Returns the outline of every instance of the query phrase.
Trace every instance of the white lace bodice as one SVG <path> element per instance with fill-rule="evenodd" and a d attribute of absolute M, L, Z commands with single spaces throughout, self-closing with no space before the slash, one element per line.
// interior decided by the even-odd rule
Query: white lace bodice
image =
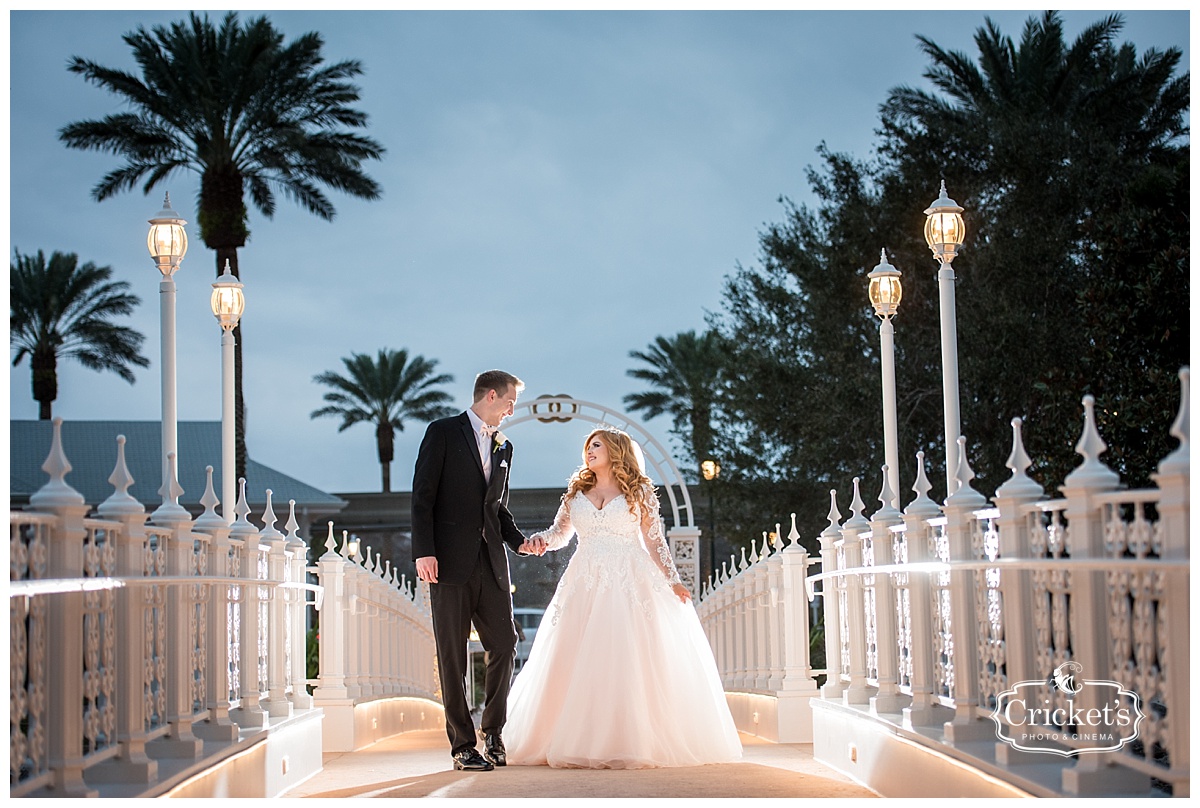
<path fill-rule="evenodd" d="M 663 531 L 656 493 L 650 487 L 648 500 L 651 513 L 639 515 L 632 513 L 624 495 L 618 495 L 599 509 L 581 492 L 561 504 L 552 526 L 545 531 L 534 535 L 543 538 L 551 551 L 565 547 L 575 534 L 579 539 L 575 557 L 584 563 L 596 561 L 602 578 L 608 578 L 612 571 L 622 571 L 627 575 L 629 570 L 622 566 L 618 557 L 636 553 L 649 558 L 661 572 L 668 585 L 682 583 Z"/>

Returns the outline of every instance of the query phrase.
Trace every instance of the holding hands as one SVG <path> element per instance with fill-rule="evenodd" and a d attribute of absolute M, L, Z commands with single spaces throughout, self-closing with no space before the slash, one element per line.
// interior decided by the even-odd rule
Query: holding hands
<path fill-rule="evenodd" d="M 535 534 L 527 539 L 520 547 L 518 552 L 524 555 L 534 555 L 541 556 L 546 552 L 547 548 L 545 540 L 541 534 Z"/>

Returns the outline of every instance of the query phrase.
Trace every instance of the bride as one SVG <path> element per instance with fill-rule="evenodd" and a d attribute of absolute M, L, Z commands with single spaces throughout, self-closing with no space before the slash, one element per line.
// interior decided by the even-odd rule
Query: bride
<path fill-rule="evenodd" d="M 563 548 L 576 533 L 579 544 L 547 609 L 527 661 L 512 686 L 506 728 L 509 764 L 591 768 L 636 768 L 695 765 L 736 760 L 741 757 L 741 747 L 706 636 L 675 567 L 663 533 L 656 493 L 642 466 L 640 448 L 626 433 L 607 426 L 590 432 L 583 449 L 584 464 L 572 475 L 552 527 L 529 538 L 543 551 Z"/>

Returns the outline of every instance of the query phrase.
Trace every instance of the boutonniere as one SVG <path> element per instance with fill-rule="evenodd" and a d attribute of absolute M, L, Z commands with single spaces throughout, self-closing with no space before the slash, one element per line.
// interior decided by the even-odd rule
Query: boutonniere
<path fill-rule="evenodd" d="M 493 435 L 494 444 L 493 447 L 493 453 L 500 451 L 507 442 L 506 436 L 498 430 Z"/>

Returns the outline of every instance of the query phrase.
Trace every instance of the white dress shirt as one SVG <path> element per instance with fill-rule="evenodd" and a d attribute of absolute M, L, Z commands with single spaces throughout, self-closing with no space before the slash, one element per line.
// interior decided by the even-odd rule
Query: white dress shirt
<path fill-rule="evenodd" d="M 485 477 L 485 479 L 490 481 L 491 467 L 491 456 L 492 436 L 483 433 L 482 429 L 485 425 L 484 421 L 471 409 L 467 409 L 467 414 L 473 427 Z"/>

